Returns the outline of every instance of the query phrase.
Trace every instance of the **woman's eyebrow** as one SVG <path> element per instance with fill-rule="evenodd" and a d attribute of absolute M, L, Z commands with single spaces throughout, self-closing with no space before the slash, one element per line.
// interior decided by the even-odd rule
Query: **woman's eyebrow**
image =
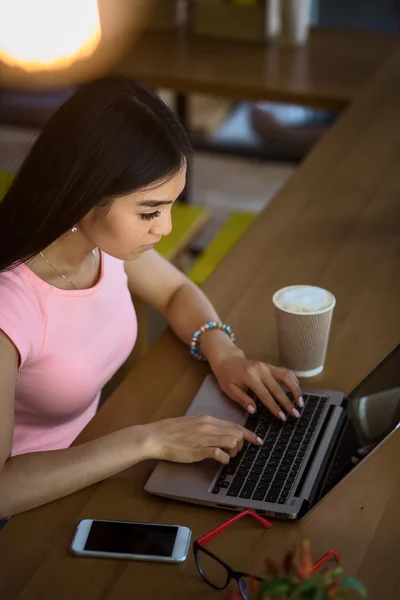
<path fill-rule="evenodd" d="M 173 201 L 150 200 L 146 200 L 141 202 L 140 203 L 139 201 L 138 206 L 145 207 L 155 208 L 162 205 L 168 205 L 173 203 Z"/>

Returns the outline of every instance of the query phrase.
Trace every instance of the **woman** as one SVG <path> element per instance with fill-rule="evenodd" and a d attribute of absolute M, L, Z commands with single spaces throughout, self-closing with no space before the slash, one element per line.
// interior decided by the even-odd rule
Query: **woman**
<path fill-rule="evenodd" d="M 88 443 L 70 447 L 72 441 L 95 414 L 101 389 L 129 355 L 136 339 L 137 324 L 130 291 L 162 312 L 177 335 L 190 345 L 193 333 L 198 332 L 191 352 L 207 360 L 224 392 L 252 413 L 256 406 L 245 390 L 251 388 L 274 414 L 285 420 L 285 412 L 299 415 L 279 384 L 285 382 L 301 407 L 301 393 L 295 376 L 288 371 L 249 360 L 233 342 L 228 328 L 221 325 L 204 331 L 199 328 L 208 321 L 221 321 L 204 294 L 153 249 L 157 242 L 171 231 L 171 206 L 185 186 L 186 161 L 190 153 L 189 141 L 175 116 L 156 96 L 132 81 L 109 76 L 84 86 L 56 112 L 34 145 L 0 207 L 0 519 L 56 499 L 88 486 L 148 458 L 185 462 L 199 461 L 209 456 L 224 464 L 240 449 L 244 439 L 259 445 L 260 439 L 243 427 L 208 417 L 182 417 L 124 429 Z"/>

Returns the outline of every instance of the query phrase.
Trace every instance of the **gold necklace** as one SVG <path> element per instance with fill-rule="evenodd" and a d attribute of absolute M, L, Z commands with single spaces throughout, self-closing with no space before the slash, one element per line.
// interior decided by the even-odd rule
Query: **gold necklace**
<path fill-rule="evenodd" d="M 64 275 L 59 271 L 57 269 L 47 258 L 43 253 L 44 252 L 39 252 L 40 255 L 45 262 L 61 277 L 66 281 L 76 290 L 80 290 L 83 289 L 78 287 Z M 95 250 L 92 250 L 92 255 L 95 262 L 96 262 L 96 257 Z"/>

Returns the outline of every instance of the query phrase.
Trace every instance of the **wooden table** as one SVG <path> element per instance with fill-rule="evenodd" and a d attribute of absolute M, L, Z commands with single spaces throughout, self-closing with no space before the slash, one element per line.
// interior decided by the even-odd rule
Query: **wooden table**
<path fill-rule="evenodd" d="M 207 282 L 205 288 L 226 321 L 232 324 L 246 353 L 273 363 L 277 358 L 271 295 L 280 286 L 304 282 L 328 287 L 337 299 L 326 369 L 312 384 L 350 391 L 400 340 L 399 234 L 400 160 L 400 51 L 393 56 L 353 105 L 348 109 Z M 105 518 L 185 524 L 191 527 L 195 538 L 223 521 L 228 515 L 223 511 L 164 500 L 146 494 L 142 488 L 154 464 L 143 463 L 110 479 L 61 500 L 13 518 L 0 533 L 0 597 L 9 600 L 34 600 L 50 598 L 60 600 L 187 599 L 222 598 L 199 579 L 192 555 L 180 566 L 75 558 L 67 551 L 77 522 L 83 518 Z M 358 576 L 368 586 L 371 600 L 393 600 L 400 597 L 400 500 L 400 430 L 303 520 L 297 523 L 274 523 L 272 530 L 265 531 L 250 520 L 241 521 L 214 542 L 216 551 L 230 563 L 250 572 L 263 573 L 263 556 L 279 557 L 288 546 L 306 536 L 312 541 L 316 559 L 331 547 L 342 553 L 346 573 Z M 141 360 L 77 440 L 83 442 L 125 426 L 183 414 L 206 373 L 206 367 L 190 359 L 187 349 L 168 332 Z"/>
<path fill-rule="evenodd" d="M 353 100 L 393 51 L 397 43 L 397 36 L 373 32 L 314 28 L 311 32 L 308 44 L 302 48 L 282 49 L 275 44 L 221 40 L 191 35 L 184 30 L 161 32 L 147 32 L 134 47 L 131 54 L 115 68 L 116 72 L 136 78 L 146 85 L 156 88 L 164 88 L 183 93 L 201 93 L 228 97 L 233 99 L 277 101 L 324 108 L 333 111 L 340 110 Z"/>
<path fill-rule="evenodd" d="M 245 42 L 216 39 L 192 35 L 185 27 L 168 31 L 147 31 L 135 45 L 131 53 L 113 69 L 116 73 L 135 78 L 145 85 L 156 89 L 164 88 L 175 92 L 175 108 L 180 120 L 191 134 L 194 150 L 264 160 L 274 158 L 274 153 L 270 156 L 267 148 L 236 142 L 228 143 L 206 138 L 191 131 L 189 95 L 194 93 L 221 96 L 235 100 L 274 101 L 320 108 L 335 112 L 342 110 L 353 100 L 392 53 L 398 42 L 397 36 L 377 32 L 316 28 L 311 29 L 308 43 L 303 47 L 281 49 L 276 43 Z M 183 203 L 190 201 L 191 175 L 189 170 L 187 186 L 180 199 Z"/>

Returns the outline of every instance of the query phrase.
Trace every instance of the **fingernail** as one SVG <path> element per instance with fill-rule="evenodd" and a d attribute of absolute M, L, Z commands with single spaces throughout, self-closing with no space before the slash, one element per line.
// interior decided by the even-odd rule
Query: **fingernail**
<path fill-rule="evenodd" d="M 256 410 L 253 405 L 248 405 L 247 410 L 250 414 L 254 414 L 256 411 Z"/>
<path fill-rule="evenodd" d="M 259 437 L 257 437 L 257 442 L 262 445 L 263 444 L 263 440 Z"/>
<path fill-rule="evenodd" d="M 287 419 L 286 415 L 281 411 L 278 415 L 281 420 L 285 422 Z"/>
<path fill-rule="evenodd" d="M 293 415 L 297 418 L 301 417 L 300 416 L 300 415 L 299 411 L 295 408 L 293 408 L 292 411 L 291 411 Z"/>
<path fill-rule="evenodd" d="M 298 404 L 301 408 L 304 407 L 304 401 L 302 397 L 300 397 L 298 401 Z"/>

